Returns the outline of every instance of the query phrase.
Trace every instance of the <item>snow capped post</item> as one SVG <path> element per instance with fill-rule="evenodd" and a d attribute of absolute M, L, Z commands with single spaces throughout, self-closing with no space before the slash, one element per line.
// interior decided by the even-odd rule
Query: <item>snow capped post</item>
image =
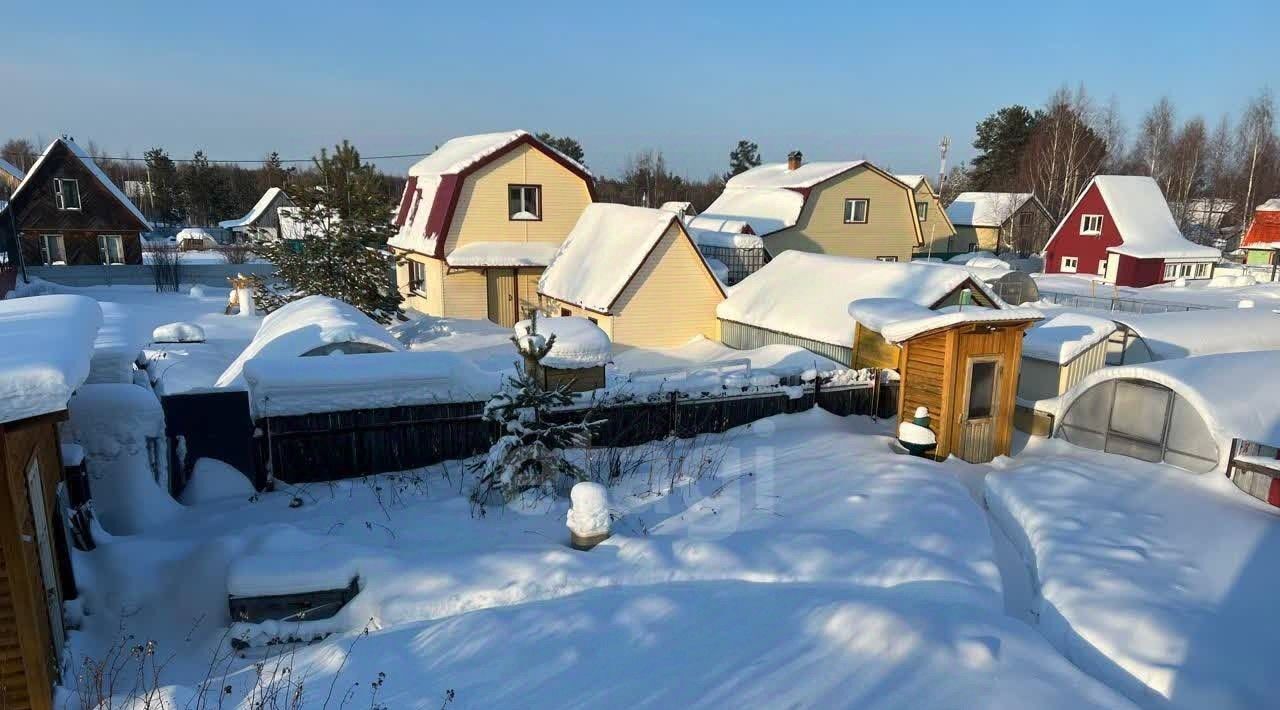
<path fill-rule="evenodd" d="M 899 427 L 898 434 L 898 441 L 911 455 L 923 457 L 930 450 L 936 447 L 937 443 L 936 436 L 929 428 L 930 418 L 928 408 L 921 406 L 916 409 L 912 422 L 902 422 Z"/>
<path fill-rule="evenodd" d="M 239 305 L 239 316 L 249 317 L 256 315 L 256 307 L 254 297 L 254 280 L 242 274 L 227 279 L 232 284 L 232 302 L 228 305 Z"/>
<path fill-rule="evenodd" d="M 574 485 L 570 494 L 572 506 L 567 514 L 567 525 L 571 534 L 571 546 L 575 549 L 583 551 L 589 550 L 611 536 L 607 489 L 600 483 L 584 481 Z"/>

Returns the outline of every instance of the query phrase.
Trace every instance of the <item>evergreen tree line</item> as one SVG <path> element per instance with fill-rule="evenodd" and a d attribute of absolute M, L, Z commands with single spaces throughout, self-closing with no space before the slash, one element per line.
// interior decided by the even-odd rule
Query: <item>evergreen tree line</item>
<path fill-rule="evenodd" d="M 1162 97 L 1142 116 L 1131 138 L 1114 98 L 1105 104 L 1096 101 L 1082 85 L 1076 89 L 1060 88 L 1040 107 L 1013 105 L 1000 108 L 977 124 L 974 146 L 979 154 L 968 164 L 951 169 L 943 189 L 944 204 L 962 191 L 1034 192 L 1056 220 L 1065 216 L 1084 185 L 1097 173 L 1153 176 L 1162 189 L 1184 234 L 1206 242 L 1217 236 L 1217 231 L 1201 229 L 1197 213 L 1206 210 L 1227 214 L 1221 225 L 1239 228 L 1248 222 L 1256 205 L 1280 193 L 1280 136 L 1277 132 L 1275 99 L 1266 89 L 1246 101 L 1237 117 L 1225 113 L 1211 124 L 1203 116 L 1179 116 L 1172 99 Z"/>

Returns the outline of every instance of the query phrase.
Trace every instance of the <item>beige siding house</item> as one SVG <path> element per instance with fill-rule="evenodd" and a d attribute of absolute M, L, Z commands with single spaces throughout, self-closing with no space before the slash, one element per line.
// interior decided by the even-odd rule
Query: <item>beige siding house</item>
<path fill-rule="evenodd" d="M 598 203 L 588 206 L 559 253 L 539 282 L 542 310 L 552 316 L 578 316 L 588 318 L 608 334 L 615 347 L 667 348 L 682 345 L 697 335 L 718 340 L 717 306 L 724 298 L 724 291 L 676 214 L 669 211 Z"/>
<path fill-rule="evenodd" d="M 523 131 L 454 138 L 412 167 L 395 221 L 399 231 L 388 243 L 397 258 L 397 284 L 407 307 L 429 315 L 488 320 L 511 327 L 537 306 L 537 281 L 594 195 L 593 177 L 580 165 Z"/>
<path fill-rule="evenodd" d="M 950 246 L 954 241 L 956 231 L 940 201 L 926 177 L 922 175 L 896 175 L 895 177 L 913 190 L 915 207 L 922 234 L 923 243 L 916 248 L 916 256 L 928 257 L 933 254 L 941 254 L 951 251 Z"/>
<path fill-rule="evenodd" d="M 1032 193 L 966 192 L 959 194 L 947 209 L 947 215 L 957 232 L 950 252 L 985 251 L 996 253 L 1015 251 L 1024 255 L 1042 251 L 1057 224 L 1043 205 Z"/>
<path fill-rule="evenodd" d="M 913 189 L 867 161 L 803 163 L 800 153 L 792 153 L 787 163 L 761 165 L 729 179 L 721 196 L 699 215 L 688 221 L 689 230 L 705 254 L 724 260 L 728 249 L 762 248 L 771 259 L 788 250 L 906 262 L 924 242 Z M 735 272 L 735 264 L 729 264 L 731 274 Z"/>

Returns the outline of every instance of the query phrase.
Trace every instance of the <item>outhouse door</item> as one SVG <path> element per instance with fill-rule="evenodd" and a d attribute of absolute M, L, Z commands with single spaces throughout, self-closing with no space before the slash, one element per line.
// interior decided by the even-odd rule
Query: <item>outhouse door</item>
<path fill-rule="evenodd" d="M 1001 387 L 1003 363 L 997 355 L 969 356 L 964 363 L 963 397 L 960 403 L 957 444 L 954 451 L 959 458 L 972 463 L 986 462 L 994 458 L 998 428 L 997 423 L 1000 417 Z"/>
<path fill-rule="evenodd" d="M 23 542 L 35 545 L 40 573 L 40 580 L 54 648 L 52 658 L 57 659 L 61 658 L 65 632 L 63 624 L 62 600 L 58 583 L 54 542 L 51 536 L 53 529 L 46 504 L 44 485 L 37 456 L 33 456 L 28 465 L 25 474 L 30 514 L 29 525 L 23 527 Z M 56 678 L 57 666 L 56 660 L 52 666 Z"/>
<path fill-rule="evenodd" d="M 510 268 L 487 269 L 488 313 L 489 320 L 502 326 L 513 327 L 518 320 L 517 281 L 515 270 Z"/>

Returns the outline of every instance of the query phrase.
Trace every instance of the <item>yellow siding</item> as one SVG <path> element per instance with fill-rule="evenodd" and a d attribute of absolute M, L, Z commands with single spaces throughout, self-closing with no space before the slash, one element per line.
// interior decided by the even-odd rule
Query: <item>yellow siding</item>
<path fill-rule="evenodd" d="M 723 299 L 723 295 L 692 243 L 674 222 L 639 268 L 613 305 L 614 320 L 612 337 L 616 347 L 668 348 L 678 346 L 699 334 L 716 341 L 719 337 L 719 324 L 715 314 L 716 307 Z"/>
<path fill-rule="evenodd" d="M 484 269 L 447 269 L 443 277 L 443 304 L 442 315 L 449 317 L 488 320 L 488 282 Z"/>
<path fill-rule="evenodd" d="M 537 149 L 523 145 L 473 173 L 464 182 L 444 249 L 446 255 L 460 246 L 475 242 L 531 242 L 560 244 L 591 200 L 587 182 Z M 534 184 L 542 186 L 542 219 L 535 221 L 510 220 L 508 208 L 508 186 L 514 184 Z"/>
<path fill-rule="evenodd" d="M 442 276 L 444 265 L 442 261 L 415 253 L 405 252 L 397 252 L 396 274 L 397 288 L 402 300 L 402 306 L 424 314 L 438 316 L 444 315 L 443 302 L 443 287 Z M 417 292 L 409 290 L 409 268 L 408 261 L 423 263 L 426 267 L 426 280 L 423 289 Z"/>
<path fill-rule="evenodd" d="M 613 317 L 597 313 L 578 306 L 540 295 L 541 311 L 550 316 L 561 316 L 566 315 L 592 319 L 608 336 L 612 342 L 614 338 L 613 329 Z"/>
<path fill-rule="evenodd" d="M 921 182 L 915 192 L 914 201 L 928 203 L 927 219 L 920 223 L 924 245 L 917 249 L 918 253 L 927 253 L 931 251 L 935 253 L 953 251 L 950 246 L 956 233 L 938 199 L 929 186 L 927 180 Z"/>
<path fill-rule="evenodd" d="M 976 245 L 976 250 L 983 250 L 994 251 L 998 233 L 998 228 L 963 226 L 957 225 L 956 229 L 957 233 L 953 241 L 953 247 L 948 251 L 957 252 L 970 251 L 971 246 Z"/>
<path fill-rule="evenodd" d="M 909 261 L 917 243 L 916 219 L 913 193 L 898 181 L 865 166 L 849 172 L 843 178 L 815 187 L 795 226 L 769 236 L 766 240 L 768 251 L 775 256 L 788 249 L 816 253 L 873 258 L 884 256 L 897 257 L 899 261 Z M 867 223 L 863 224 L 844 224 L 845 201 L 848 197 L 870 199 Z"/>
<path fill-rule="evenodd" d="M 525 318 L 530 311 L 535 310 L 539 307 L 539 296 L 537 292 L 537 286 L 544 269 L 540 268 L 520 268 L 517 273 L 517 291 L 520 303 L 520 318 Z"/>

